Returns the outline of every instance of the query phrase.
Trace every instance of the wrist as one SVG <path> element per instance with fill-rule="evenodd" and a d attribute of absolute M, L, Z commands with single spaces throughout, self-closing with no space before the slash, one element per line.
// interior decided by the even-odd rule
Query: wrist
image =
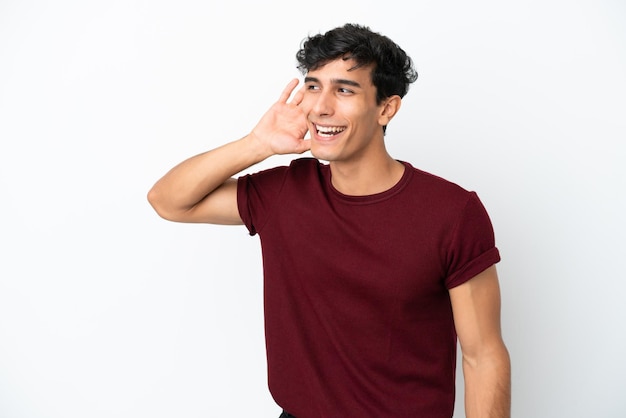
<path fill-rule="evenodd" d="M 239 140 L 243 143 L 245 148 L 256 162 L 260 162 L 275 154 L 269 146 L 265 144 L 252 132 Z"/>

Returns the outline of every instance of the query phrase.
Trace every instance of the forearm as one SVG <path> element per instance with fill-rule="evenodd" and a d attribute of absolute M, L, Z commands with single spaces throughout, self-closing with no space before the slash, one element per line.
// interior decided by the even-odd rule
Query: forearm
<path fill-rule="evenodd" d="M 188 211 L 236 174 L 268 157 L 270 153 L 250 135 L 243 138 L 187 159 L 174 167 L 155 183 L 148 194 L 148 199 L 156 211 L 162 216 L 169 219 L 176 219 L 179 214 Z"/>
<path fill-rule="evenodd" d="M 263 116 L 248 136 L 210 151 L 192 157 L 177 165 L 156 182 L 148 194 L 148 200 L 160 216 L 169 220 L 185 222 L 203 222 L 225 224 L 236 224 L 241 222 L 237 206 L 235 181 L 230 180 L 234 175 L 274 154 L 302 153 L 310 148 L 310 142 L 303 139 L 308 129 L 307 118 L 298 106 L 302 100 L 303 95 L 301 91 L 295 94 L 291 102 L 287 101 L 299 81 L 294 78 L 283 91 L 279 99 Z"/>
<path fill-rule="evenodd" d="M 510 361 L 508 353 L 504 345 L 502 345 L 489 354 L 478 358 L 463 358 L 463 368 L 465 383 L 465 406 L 467 418 L 510 418 L 511 391 L 510 376 Z"/>

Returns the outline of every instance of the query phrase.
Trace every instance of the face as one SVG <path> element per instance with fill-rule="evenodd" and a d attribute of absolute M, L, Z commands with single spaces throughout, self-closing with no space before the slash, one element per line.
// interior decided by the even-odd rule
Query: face
<path fill-rule="evenodd" d="M 354 65 L 354 61 L 338 59 L 328 63 L 317 70 L 309 71 L 305 78 L 304 96 L 300 106 L 307 116 L 311 138 L 311 152 L 316 157 L 330 162 L 355 161 L 373 156 L 378 152 L 384 151 L 382 126 L 390 120 L 386 114 L 387 100 L 379 105 L 376 104 L 376 89 L 371 80 L 371 66 L 350 70 Z"/>

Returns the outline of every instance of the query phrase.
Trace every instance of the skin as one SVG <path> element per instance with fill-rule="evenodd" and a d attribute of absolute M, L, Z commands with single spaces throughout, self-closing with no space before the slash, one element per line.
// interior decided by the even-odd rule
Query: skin
<path fill-rule="evenodd" d="M 299 82 L 296 78 L 288 84 L 278 99 L 263 116 L 249 134 L 244 137 L 181 162 L 157 181 L 148 194 L 148 200 L 160 216 L 171 221 L 233 225 L 242 225 L 237 206 L 235 174 L 276 154 L 300 154 L 309 150 L 317 158 L 328 161 L 331 171 L 333 186 L 346 195 L 367 195 L 385 191 L 397 183 L 403 174 L 404 166 L 389 155 L 385 147 L 383 129 L 401 108 L 401 97 L 392 96 L 376 104 L 376 88 L 371 82 L 371 66 L 351 70 L 355 62 L 338 59 L 308 73 L 303 86 L 296 91 Z M 466 417 L 471 418 L 508 418 L 510 414 L 510 360 L 500 332 L 500 293 L 496 268 L 492 266 L 465 283 L 450 290 L 455 324 L 462 351 L 465 385 Z M 332 133 L 323 133 L 324 129 L 331 129 Z M 305 140 L 308 131 L 310 138 Z"/>
<path fill-rule="evenodd" d="M 401 178 L 405 167 L 389 155 L 386 151 L 382 126 L 387 125 L 400 108 L 401 100 L 398 95 L 385 99 L 381 104 L 376 104 L 376 89 L 371 80 L 371 66 L 350 70 L 354 65 L 353 61 L 335 60 L 317 70 L 309 72 L 305 79 L 305 86 L 303 99 L 300 105 L 307 115 L 309 132 L 311 133 L 311 152 L 315 157 L 328 161 L 331 168 L 333 186 L 345 194 L 354 195 L 365 195 L 379 192 L 389 189 Z M 332 136 L 320 134 L 318 126 L 344 129 Z"/>
<path fill-rule="evenodd" d="M 450 290 L 450 295 L 456 329 L 462 352 L 462 362 L 465 387 L 465 409 L 467 418 L 509 418 L 511 393 L 510 380 L 510 358 L 502 338 L 500 324 L 500 291 L 496 266 L 492 266 L 463 284 Z"/>

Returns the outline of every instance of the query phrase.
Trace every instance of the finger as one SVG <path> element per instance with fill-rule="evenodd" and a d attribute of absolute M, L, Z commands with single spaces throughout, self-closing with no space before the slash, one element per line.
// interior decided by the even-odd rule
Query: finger
<path fill-rule="evenodd" d="M 297 106 L 301 103 L 304 97 L 304 88 L 305 87 L 301 88 L 296 92 L 291 101 L 291 103 Z"/>
<path fill-rule="evenodd" d="M 279 100 L 277 101 L 284 103 L 286 103 L 294 89 L 297 85 L 298 85 L 299 81 L 296 77 L 294 79 L 290 81 L 281 94 Z"/>

